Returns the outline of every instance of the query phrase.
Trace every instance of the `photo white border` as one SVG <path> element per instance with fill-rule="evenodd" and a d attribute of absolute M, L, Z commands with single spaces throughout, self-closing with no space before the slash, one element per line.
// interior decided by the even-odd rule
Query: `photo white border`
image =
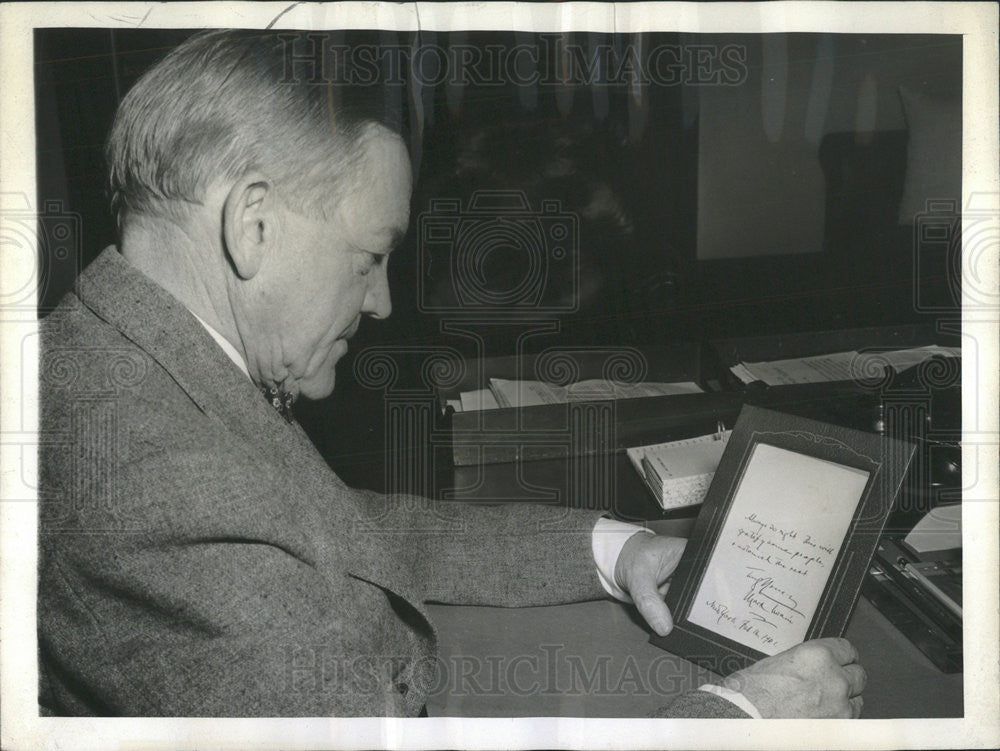
<path fill-rule="evenodd" d="M 529 719 L 115 719 L 38 718 L 35 618 L 37 503 L 7 499 L 23 497 L 17 483 L 37 476 L 33 445 L 37 431 L 37 326 L 33 312 L 0 311 L 0 558 L 3 567 L 0 582 L 0 696 L 3 701 L 1 746 L 5 749 L 50 748 L 371 748 L 557 748 L 906 748 L 995 747 L 1000 745 L 1000 656 L 998 652 L 998 528 L 998 328 L 998 310 L 975 308 L 964 285 L 963 335 L 976 338 L 979 360 L 963 362 L 963 394 L 976 393 L 977 399 L 963 399 L 963 469 L 976 483 L 964 489 L 965 623 L 964 719 L 728 721 L 685 720 L 537 718 Z M 963 206 L 975 195 L 981 210 L 995 222 L 1000 214 L 998 174 L 997 4 L 970 2 L 838 2 L 562 4 L 476 3 L 391 4 L 379 2 L 311 3 L 18 3 L 0 5 L 0 194 L 35 196 L 33 27 L 260 28 L 381 28 L 394 30 L 513 29 L 554 32 L 568 30 L 623 33 L 656 31 L 725 32 L 939 33 L 964 35 Z M 999 275 L 996 247 L 973 259 L 967 244 L 963 249 L 964 274 L 975 272 L 977 289 L 996 298 Z M 0 256 L 0 293 L 6 280 L 23 278 L 24 268 L 7 253 Z"/>

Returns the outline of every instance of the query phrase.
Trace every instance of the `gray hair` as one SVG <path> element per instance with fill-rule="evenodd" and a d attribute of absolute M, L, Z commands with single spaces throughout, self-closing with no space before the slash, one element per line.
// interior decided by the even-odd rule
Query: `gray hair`
<path fill-rule="evenodd" d="M 143 75 L 119 106 L 106 148 L 111 204 L 121 226 L 130 213 L 180 218 L 191 204 L 201 203 L 211 182 L 219 178 L 236 179 L 256 168 L 278 185 L 282 197 L 304 212 L 324 214 L 349 169 L 360 157 L 359 139 L 373 121 L 349 116 L 335 107 L 336 90 L 312 76 L 308 81 L 293 75 L 295 34 L 260 31 L 212 31 L 195 34 Z"/>

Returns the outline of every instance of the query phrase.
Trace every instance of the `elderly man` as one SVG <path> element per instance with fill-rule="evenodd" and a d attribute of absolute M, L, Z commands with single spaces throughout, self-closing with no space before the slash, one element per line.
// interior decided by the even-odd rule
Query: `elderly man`
<path fill-rule="evenodd" d="M 384 319 L 392 310 L 385 269 L 394 244 L 407 228 L 411 177 L 404 143 L 386 128 L 332 111 L 324 87 L 285 79 L 288 47 L 271 33 L 215 32 L 195 36 L 146 74 L 120 105 L 108 146 L 112 198 L 120 217 L 121 247 L 104 250 L 43 327 L 43 451 L 38 615 L 42 711 L 58 714 L 141 715 L 419 715 L 424 704 L 437 642 L 426 602 L 529 606 L 613 596 L 632 599 L 653 630 L 664 634 L 673 624 L 661 596 L 685 544 L 581 512 L 517 505 L 499 508 L 416 503 L 349 488 L 333 473 L 286 410 L 296 398 L 325 398 L 334 388 L 335 368 L 364 315 Z M 730 676 L 725 685 L 685 694 L 662 712 L 669 716 L 858 716 L 865 677 L 849 642 L 833 639 L 807 643 Z M 316 669 L 306 686 L 293 680 L 299 667 Z M 377 526 L 389 513 L 391 529 Z"/>

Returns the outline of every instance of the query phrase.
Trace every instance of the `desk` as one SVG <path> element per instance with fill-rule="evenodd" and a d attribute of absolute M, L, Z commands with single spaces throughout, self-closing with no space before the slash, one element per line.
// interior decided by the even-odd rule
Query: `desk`
<path fill-rule="evenodd" d="M 428 609 L 439 631 L 442 661 L 448 673 L 427 699 L 429 716 L 508 716 L 643 717 L 675 696 L 714 679 L 711 673 L 648 643 L 649 632 L 633 607 L 609 600 L 555 606 L 517 609 L 433 605 Z M 963 715 L 962 674 L 942 674 L 865 599 L 861 598 L 845 635 L 855 644 L 869 676 L 863 718 L 958 717 Z M 693 519 L 655 521 L 649 526 L 664 534 L 685 535 Z"/>
<path fill-rule="evenodd" d="M 626 447 L 687 438 L 715 431 L 719 419 L 732 426 L 744 402 L 859 429 L 870 429 L 873 417 L 877 414 L 875 397 L 852 388 L 812 384 L 759 391 L 752 395 L 730 392 L 669 397 L 669 410 L 661 399 L 637 399 L 618 401 L 609 411 L 615 416 L 594 435 L 576 435 L 564 427 L 561 434 L 558 428 L 572 423 L 572 406 L 548 405 L 553 437 L 545 447 L 540 459 L 533 430 L 518 431 L 513 427 L 519 419 L 514 410 L 498 410 L 485 416 L 505 425 L 505 430 L 462 433 L 456 441 L 478 444 L 474 452 L 464 447 L 464 457 L 488 454 L 492 440 L 511 454 L 502 461 L 469 462 L 456 466 L 440 459 L 433 472 L 439 498 L 479 502 L 537 502 L 581 508 L 602 509 L 625 521 L 648 520 L 695 514 L 697 509 L 664 514 L 636 473 L 625 452 Z M 591 452 L 579 452 L 579 445 L 589 445 Z M 524 440 L 521 449 L 512 437 Z"/>
<path fill-rule="evenodd" d="M 454 487 L 446 494 L 446 498 L 478 503 L 497 503 L 534 501 L 553 505 L 605 510 L 615 517 L 624 521 L 658 520 L 668 516 L 693 516 L 698 510 L 690 508 L 666 512 L 656 503 L 624 452 L 611 455 L 584 457 L 575 460 L 576 464 L 565 460 L 546 460 L 459 467 L 452 469 Z"/>
<path fill-rule="evenodd" d="M 420 456 L 436 456 L 437 464 L 410 474 L 428 478 L 432 496 L 473 503 L 531 502 L 603 510 L 625 521 L 646 520 L 665 533 L 685 536 L 698 509 L 685 509 L 664 513 L 654 501 L 625 456 L 624 447 L 690 436 L 713 430 L 718 419 L 733 420 L 744 402 L 870 431 L 884 392 L 845 384 L 810 384 L 770 389 L 752 388 L 670 398 L 670 409 L 655 400 L 630 400 L 615 404 L 613 419 L 577 436 L 568 429 L 564 405 L 538 411 L 534 421 L 512 414 L 467 415 L 435 438 L 475 447 L 478 460 L 452 465 L 445 452 L 424 451 Z M 494 716 L 645 716 L 678 694 L 714 679 L 708 672 L 647 643 L 649 632 L 631 607 L 607 600 L 544 608 L 514 609 L 432 606 L 430 611 L 438 627 L 447 680 L 428 696 L 428 712 L 433 715 Z M 963 715 L 963 675 L 942 673 L 866 600 L 861 598 L 846 633 L 859 651 L 870 678 L 865 695 L 865 718 L 956 717 Z M 468 380 L 457 388 L 481 388 L 486 377 L 540 377 L 524 361 L 508 358 L 466 369 Z M 707 375 L 696 352 L 679 350 L 657 355 L 680 370 L 650 370 L 668 381 Z M 548 429 L 558 433 L 538 452 L 533 439 Z M 526 448 L 511 450 L 510 434 L 524 433 Z M 506 448 L 485 461 L 487 449 L 495 444 Z M 813 347 L 815 334 L 792 341 Z M 914 478 L 916 492 L 924 490 L 927 477 Z M 505 457 L 530 455 L 534 461 L 515 461 Z M 915 435 L 922 436 L 927 425 L 918 420 Z M 883 331 L 886 347 L 899 343 Z M 581 365 L 581 377 L 599 376 Z M 848 346 L 839 340 L 830 352 Z M 763 344 L 784 347 L 781 339 Z M 434 447 L 433 437 L 428 426 L 428 445 Z M 382 476 L 410 476 L 397 471 Z"/>

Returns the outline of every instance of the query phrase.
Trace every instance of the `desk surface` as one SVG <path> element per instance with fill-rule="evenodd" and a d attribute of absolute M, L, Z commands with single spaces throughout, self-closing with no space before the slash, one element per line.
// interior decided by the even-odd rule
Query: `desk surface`
<path fill-rule="evenodd" d="M 714 679 L 711 673 L 648 643 L 649 632 L 633 607 L 607 600 L 548 607 L 513 609 L 481 607 L 431 606 L 430 611 L 439 631 L 442 658 L 446 673 L 429 697 L 427 705 L 430 716 L 540 716 L 643 717 L 678 694 Z M 845 635 L 856 645 L 869 676 L 863 718 L 958 717 L 963 713 L 962 674 L 942 674 L 862 596 Z M 650 525 L 664 533 L 683 534 L 691 520 L 674 520 Z"/>

